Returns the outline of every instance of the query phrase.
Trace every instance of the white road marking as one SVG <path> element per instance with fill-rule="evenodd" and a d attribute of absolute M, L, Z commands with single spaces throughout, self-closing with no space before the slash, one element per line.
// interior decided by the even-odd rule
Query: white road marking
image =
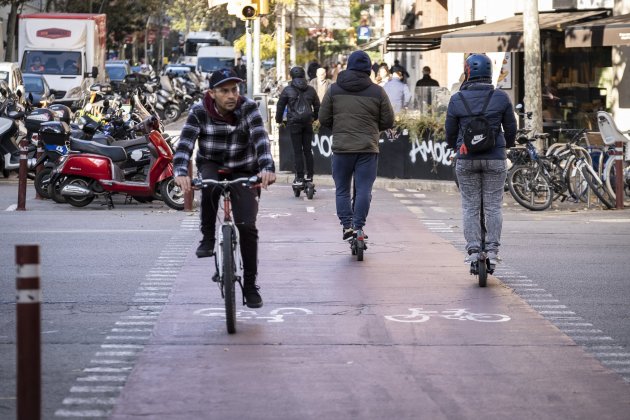
<path fill-rule="evenodd" d="M 77 393 L 100 393 L 115 392 L 119 392 L 124 388 L 121 386 L 114 386 L 98 385 L 96 386 L 75 386 L 71 387 L 70 392 Z"/>
<path fill-rule="evenodd" d="M 90 368 L 87 368 L 83 369 L 83 372 L 90 373 L 121 373 L 128 372 L 132 370 L 132 367 L 115 367 L 117 368 L 111 367 L 94 367 Z"/>
<path fill-rule="evenodd" d="M 126 382 L 127 376 L 102 375 L 92 375 L 85 377 L 79 377 L 75 380 L 82 382 Z"/>
<path fill-rule="evenodd" d="M 70 397 L 64 399 L 62 403 L 66 405 L 115 405 L 118 399 L 113 397 L 99 397 L 77 398 Z"/>
<path fill-rule="evenodd" d="M 68 410 L 60 409 L 55 412 L 55 417 L 69 417 L 88 418 L 92 418 L 107 417 L 111 414 L 111 410 Z"/>
<path fill-rule="evenodd" d="M 315 208 L 310 206 L 307 206 L 306 209 L 307 212 L 310 213 L 315 213 Z"/>
<path fill-rule="evenodd" d="M 17 204 L 13 204 L 11 205 L 4 210 L 6 211 L 15 211 L 17 208 Z"/>

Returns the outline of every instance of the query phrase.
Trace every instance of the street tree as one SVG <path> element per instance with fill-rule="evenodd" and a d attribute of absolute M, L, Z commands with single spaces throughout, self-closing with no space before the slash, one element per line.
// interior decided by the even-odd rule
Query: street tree
<path fill-rule="evenodd" d="M 541 65 L 540 32 L 539 23 L 538 4 L 538 0 L 528 0 L 524 2 L 523 18 L 524 38 L 524 60 L 525 76 L 524 80 L 525 96 L 525 110 L 532 113 L 532 129 L 542 133 L 542 100 L 541 77 Z M 536 145 L 540 149 L 542 144 Z"/>
<path fill-rule="evenodd" d="M 15 36 L 17 24 L 17 17 L 23 6 L 28 0 L 0 0 L 0 6 L 10 6 L 10 10 L 8 18 L 7 31 L 6 49 L 5 60 L 10 62 L 13 61 L 17 61 L 17 58 L 12 56 L 15 50 Z"/>

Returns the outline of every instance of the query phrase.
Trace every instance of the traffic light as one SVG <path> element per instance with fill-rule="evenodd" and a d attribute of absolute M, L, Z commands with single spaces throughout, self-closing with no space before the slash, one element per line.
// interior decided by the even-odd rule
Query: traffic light
<path fill-rule="evenodd" d="M 252 2 L 250 3 L 242 3 L 239 12 L 239 17 L 244 20 L 249 20 L 256 19 L 259 13 L 258 10 L 258 6 L 257 2 Z"/>
<path fill-rule="evenodd" d="M 239 3 L 236 15 L 243 20 L 250 20 L 258 18 L 260 15 L 264 15 L 269 14 L 269 0 L 245 0 L 247 1 L 236 2 Z"/>

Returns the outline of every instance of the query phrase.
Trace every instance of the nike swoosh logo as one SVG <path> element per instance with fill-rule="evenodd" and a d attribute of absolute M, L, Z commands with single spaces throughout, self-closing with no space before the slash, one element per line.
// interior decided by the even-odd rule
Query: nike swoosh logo
<path fill-rule="evenodd" d="M 485 136 L 481 135 L 477 136 L 476 136 L 471 140 L 471 144 L 474 145 L 479 143 L 485 139 Z"/>

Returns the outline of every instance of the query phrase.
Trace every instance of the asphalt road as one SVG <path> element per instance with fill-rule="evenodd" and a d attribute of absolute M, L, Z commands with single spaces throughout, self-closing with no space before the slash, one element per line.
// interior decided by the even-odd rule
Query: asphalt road
<path fill-rule="evenodd" d="M 35 199 L 30 189 L 26 212 L 0 211 L 1 248 L 0 329 L 0 418 L 15 418 L 15 244 L 39 243 L 42 263 L 43 418 L 83 417 L 146 418 L 201 418 L 198 414 L 221 405 L 222 415 L 210 418 L 248 417 L 242 410 L 265 409 L 269 418 L 381 418 L 385 416 L 400 418 L 589 418 L 597 408 L 599 418 L 627 418 L 630 374 L 630 327 L 625 319 L 630 289 L 625 261 L 630 247 L 630 211 L 605 211 L 568 205 L 538 214 L 506 202 L 502 254 L 504 262 L 486 290 L 477 288 L 464 267 L 459 202 L 456 192 L 423 191 L 383 181 L 375 192 L 368 230 L 372 244 L 363 265 L 353 261 L 336 225 L 332 188 L 321 178 L 315 200 L 295 199 L 286 183 L 273 186 L 261 200 L 261 283 L 266 306 L 255 313 L 242 312 L 236 337 L 227 336 L 219 314 L 222 303 L 218 290 L 208 282 L 208 263 L 191 255 L 198 239 L 196 214 L 175 212 L 160 204 L 126 204 L 119 198 L 113 211 L 95 203 L 82 210 Z M 503 314 L 516 321 L 494 331 L 479 322 L 447 321 L 446 310 L 465 307 L 470 311 Z M 435 311 L 442 319 L 412 326 L 382 321 L 383 316 L 408 313 L 409 307 Z M 0 180 L 0 210 L 11 208 L 17 188 L 13 180 Z M 476 407 L 475 385 L 495 395 Z M 479 365 L 471 371 L 459 362 L 469 357 Z M 418 378 L 441 378 L 428 384 Z M 463 383 L 477 377 L 479 385 Z"/>

